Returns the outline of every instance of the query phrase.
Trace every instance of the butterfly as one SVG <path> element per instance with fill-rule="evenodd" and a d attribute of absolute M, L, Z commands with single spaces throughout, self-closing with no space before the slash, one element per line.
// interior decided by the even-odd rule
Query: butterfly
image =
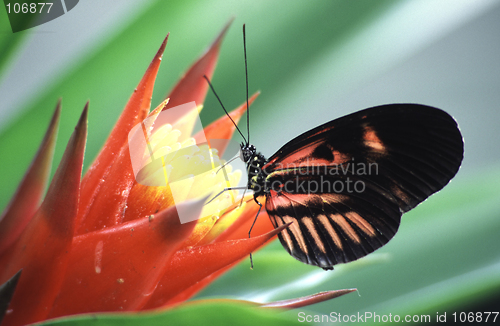
<path fill-rule="evenodd" d="M 278 234 L 280 242 L 290 255 L 302 262 L 329 270 L 336 264 L 350 262 L 365 256 L 386 244 L 393 238 L 399 227 L 402 215 L 445 186 L 458 173 L 463 157 L 463 138 L 455 120 L 443 110 L 421 104 L 389 104 L 365 109 L 328 122 L 298 136 L 287 143 L 268 159 L 263 155 L 240 133 L 245 141 L 240 144 L 240 156 L 246 165 L 248 178 L 247 189 L 253 190 L 253 198 L 260 208 L 264 207 L 275 228 L 292 223 Z M 246 46 L 244 39 L 246 71 Z M 222 102 L 213 91 L 223 108 Z M 247 76 L 247 99 L 248 95 L 248 80 Z"/>
<path fill-rule="evenodd" d="M 254 200 L 260 205 L 265 202 L 264 206 L 274 227 L 293 222 L 290 226 L 279 233 L 279 240 L 288 253 L 300 261 L 326 269 L 332 269 L 334 265 L 356 260 L 385 245 L 396 233 L 400 224 L 402 214 L 412 209 L 431 195 L 444 187 L 457 173 L 463 157 L 463 139 L 456 122 L 450 115 L 440 109 L 418 104 L 389 104 L 365 109 L 326 123 L 300 135 L 287 143 L 273 155 L 268 160 L 249 143 L 241 143 L 240 148 L 248 173 L 248 188 L 254 191 Z"/>

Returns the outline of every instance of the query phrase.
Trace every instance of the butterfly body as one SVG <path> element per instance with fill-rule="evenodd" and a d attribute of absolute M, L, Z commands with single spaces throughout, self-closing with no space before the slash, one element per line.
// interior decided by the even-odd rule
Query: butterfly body
<path fill-rule="evenodd" d="M 267 188 L 262 186 L 265 185 L 267 176 L 262 168 L 267 162 L 266 158 L 259 152 L 257 152 L 255 146 L 250 144 L 241 143 L 240 148 L 240 158 L 246 163 L 248 179 L 247 188 L 254 191 L 254 198 L 264 195 Z"/>
<path fill-rule="evenodd" d="M 446 185 L 459 169 L 463 156 L 463 140 L 455 120 L 442 110 L 418 104 L 392 104 L 366 109 L 326 123 L 307 132 L 290 141 L 267 160 L 254 146 L 247 143 L 241 144 L 241 156 L 247 167 L 248 181 L 247 187 L 254 191 L 254 200 L 261 206 L 265 197 L 265 209 L 275 227 L 292 222 L 290 226 L 279 234 L 280 243 L 295 258 L 305 263 L 331 270 L 334 265 L 355 260 L 369 254 L 387 243 L 397 232 L 402 214 L 411 209 Z"/>

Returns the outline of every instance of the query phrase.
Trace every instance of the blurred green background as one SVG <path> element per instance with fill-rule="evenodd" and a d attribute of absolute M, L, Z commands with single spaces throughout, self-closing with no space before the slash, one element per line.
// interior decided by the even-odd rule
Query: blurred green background
<path fill-rule="evenodd" d="M 57 19 L 35 28 L 12 34 L 3 5 L 0 10 L 0 209 L 6 206 L 38 146 L 58 99 L 62 98 L 63 109 L 54 163 L 58 162 L 85 102 L 90 99 L 89 128 L 85 165 L 92 161 L 167 32 L 171 32 L 153 95 L 153 106 L 158 105 L 179 77 L 210 43 L 231 17 L 236 17 L 222 46 L 218 67 L 212 81 L 227 108 L 235 107 L 245 100 L 245 85 L 241 25 L 246 22 L 250 93 L 260 90 L 261 94 L 251 109 L 251 141 L 268 157 L 288 140 L 321 123 L 360 109 L 385 103 L 406 102 L 426 104 L 444 109 L 457 119 L 465 139 L 465 160 L 457 176 L 446 188 L 403 217 L 400 231 L 388 245 L 370 256 L 327 272 L 295 262 L 276 242 L 255 254 L 255 269 L 250 271 L 248 262 L 244 262 L 210 286 L 199 297 L 228 297 L 259 301 L 279 300 L 326 290 L 357 287 L 359 292 L 305 309 L 286 312 L 283 316 L 296 320 L 300 310 L 312 314 L 355 314 L 369 311 L 379 314 L 429 314 L 435 320 L 436 314 L 459 312 L 494 310 L 500 298 L 500 150 L 498 132 L 500 93 L 500 2 L 491 0 L 347 1 L 183 1 L 81 0 L 75 8 Z M 208 94 L 201 119 L 205 125 L 222 115 L 214 96 Z"/>

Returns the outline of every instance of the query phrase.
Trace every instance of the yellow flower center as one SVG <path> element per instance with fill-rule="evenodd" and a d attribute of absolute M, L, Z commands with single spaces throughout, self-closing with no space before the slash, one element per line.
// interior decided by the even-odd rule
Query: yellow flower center
<path fill-rule="evenodd" d="M 145 137 L 147 144 L 143 146 L 141 169 L 136 175 L 137 184 L 132 188 L 127 205 L 127 213 L 144 215 L 153 214 L 170 206 L 182 203 L 187 200 L 202 198 L 208 196 L 209 203 L 204 206 L 201 216 L 185 216 L 182 212 L 178 211 L 181 224 L 198 219 L 197 225 L 191 238 L 187 241 L 189 245 L 193 245 L 203 238 L 210 230 L 226 209 L 237 202 L 237 192 L 233 190 L 223 190 L 237 185 L 241 177 L 241 170 L 233 171 L 232 167 L 219 158 L 217 149 L 212 149 L 205 143 L 197 144 L 194 138 L 190 137 L 194 126 L 194 116 L 197 116 L 200 108 L 194 108 L 172 125 L 167 123 L 160 126 L 155 126 L 149 137 Z M 145 121 L 142 125 L 145 132 L 149 122 Z"/>

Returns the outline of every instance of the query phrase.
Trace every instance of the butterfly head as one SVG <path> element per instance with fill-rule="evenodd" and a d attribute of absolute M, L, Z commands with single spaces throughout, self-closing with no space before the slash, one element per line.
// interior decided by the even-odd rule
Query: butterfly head
<path fill-rule="evenodd" d="M 241 143 L 240 146 L 240 157 L 243 162 L 248 163 L 256 154 L 256 149 L 254 145 L 245 143 Z"/>

